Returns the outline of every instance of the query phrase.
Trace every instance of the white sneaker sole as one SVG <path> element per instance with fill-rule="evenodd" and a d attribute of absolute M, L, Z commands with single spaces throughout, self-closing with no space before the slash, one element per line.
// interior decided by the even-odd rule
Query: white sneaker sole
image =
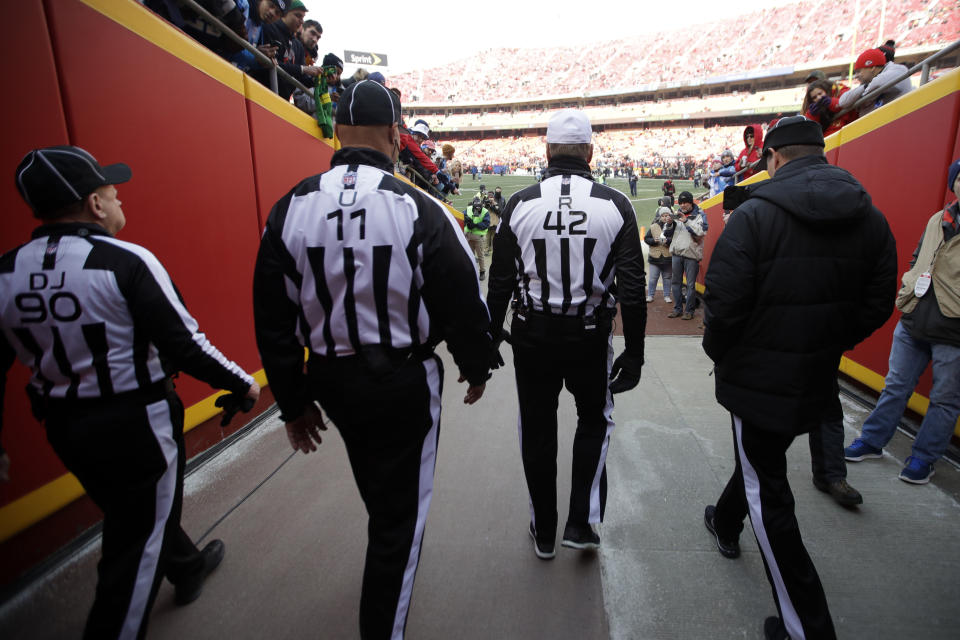
<path fill-rule="evenodd" d="M 879 459 L 883 457 L 882 453 L 875 454 L 869 453 L 867 454 L 863 454 L 859 456 L 854 456 L 850 457 L 848 456 L 844 456 L 844 460 L 851 462 L 858 462 L 869 459 Z"/>
<path fill-rule="evenodd" d="M 898 476 L 902 481 L 913 484 L 920 485 L 929 483 L 930 479 L 935 474 L 935 470 L 931 470 L 930 474 L 925 478 L 917 480 L 906 477 L 902 473 Z"/>
<path fill-rule="evenodd" d="M 562 546 L 569 548 L 583 550 L 597 550 L 600 548 L 600 544 L 591 542 L 585 543 L 576 542 L 571 540 L 564 539 L 561 543 Z"/>
<path fill-rule="evenodd" d="M 555 551 L 551 552 L 542 552 L 539 548 L 535 537 L 533 532 L 528 529 L 528 533 L 533 541 L 533 546 L 536 556 L 541 559 L 545 560 L 549 560 L 554 558 L 556 554 Z"/>

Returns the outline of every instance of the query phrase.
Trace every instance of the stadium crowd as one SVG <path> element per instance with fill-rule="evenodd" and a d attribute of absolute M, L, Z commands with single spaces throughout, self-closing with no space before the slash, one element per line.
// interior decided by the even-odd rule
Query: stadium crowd
<path fill-rule="evenodd" d="M 699 84 L 702 79 L 758 69 L 817 66 L 825 62 L 850 58 L 851 43 L 867 43 L 876 41 L 881 9 L 880 3 L 860 3 L 855 0 L 838 0 L 825 10 L 820 2 L 792 3 L 700 25 L 695 30 L 685 25 L 625 39 L 575 46 L 524 49 L 514 48 L 491 49 L 446 65 L 398 75 L 391 80 L 412 101 L 432 103 L 473 103 L 570 95 L 617 90 L 635 90 L 641 86 L 662 83 Z M 883 23 L 898 26 L 891 36 L 901 48 L 947 44 L 960 34 L 960 14 L 953 3 L 924 0 L 888 0 Z M 477 82 L 477 78 L 497 78 L 496 83 Z M 663 46 L 680 41 L 684 46 Z M 691 78 L 691 69 L 700 70 Z"/>
<path fill-rule="evenodd" d="M 142 0 L 144 4 L 259 81 L 269 85 L 273 65 L 306 87 L 305 91 L 281 77 L 277 93 L 317 119 L 324 136 L 333 137 L 333 114 L 341 92 L 353 82 L 372 79 L 409 100 L 487 100 L 500 106 L 463 114 L 442 114 L 428 107 L 406 111 L 414 126 L 403 125 L 400 159 L 409 177 L 441 198 L 458 191 L 461 173 L 536 173 L 545 166 L 542 135 L 439 141 L 435 132 L 457 128 L 536 127 L 550 117 L 547 109 L 515 111 L 503 102 L 506 97 L 569 94 L 587 85 L 591 91 L 636 86 L 653 81 L 695 83 L 688 70 L 703 69 L 702 77 L 760 67 L 823 62 L 840 55 L 851 36 L 868 42 L 880 16 L 872 4 L 855 15 L 853 0 L 840 0 L 831 12 L 818 11 L 818 3 L 793 3 L 702 26 L 682 53 L 671 58 L 670 48 L 647 46 L 646 36 L 607 42 L 591 48 L 509 49 L 486 53 L 417 75 L 398 75 L 389 84 L 383 74 L 359 69 L 351 78 L 341 78 L 344 62 L 332 52 L 320 59 L 319 44 L 324 29 L 318 22 L 306 19 L 307 10 L 301 0 L 198 0 L 221 23 L 213 23 L 178 0 Z M 859 85 L 852 88 L 815 70 L 801 87 L 748 94 L 658 100 L 585 108 L 591 121 L 630 118 L 666 121 L 764 106 L 785 114 L 800 112 L 821 124 L 824 134 L 833 133 L 843 125 L 913 89 L 908 79 L 854 111 L 849 108 L 867 90 L 899 76 L 907 68 L 894 62 L 894 41 L 862 53 L 853 65 Z M 601 174 L 703 178 L 715 194 L 725 185 L 752 174 L 759 159 L 757 152 L 767 122 L 747 126 L 667 127 L 606 130 L 601 126 L 596 130 L 594 168 Z M 896 46 L 932 45 L 960 31 L 960 14 L 928 0 L 892 1 L 886 12 L 898 29 L 909 27 Z M 600 59 L 588 84 L 584 85 L 580 70 Z M 488 75 L 487 67 L 496 68 L 497 83 L 476 83 L 474 79 Z M 235 42 L 239 35 L 263 55 L 257 56 Z M 800 24 L 802 37 L 777 25 Z M 855 35 L 849 24 L 861 25 Z"/>
<path fill-rule="evenodd" d="M 610 169 L 614 175 L 624 175 L 624 169 L 646 169 L 643 175 L 669 175 L 677 177 L 692 177 L 691 166 L 703 167 L 720 154 L 720 150 L 738 145 L 744 127 L 739 126 L 717 126 L 704 129 L 677 127 L 597 131 L 594 135 L 595 165 L 598 169 Z M 449 141 L 458 148 L 457 156 L 468 169 L 476 166 L 481 173 L 535 173 L 536 168 L 546 166 L 543 151 L 545 142 L 543 136 L 516 136 L 512 137 Z M 705 150 L 719 150 L 715 154 Z"/>

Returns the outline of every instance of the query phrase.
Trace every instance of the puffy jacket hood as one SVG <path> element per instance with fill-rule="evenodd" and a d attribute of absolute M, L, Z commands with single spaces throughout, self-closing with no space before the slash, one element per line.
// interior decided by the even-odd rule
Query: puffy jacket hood
<path fill-rule="evenodd" d="M 757 124 L 751 124 L 746 127 L 743 134 L 744 145 L 747 145 L 746 137 L 748 132 L 753 132 L 754 138 L 754 146 L 759 149 L 762 149 L 763 145 L 763 131 L 761 125 Z"/>
<path fill-rule="evenodd" d="M 842 227 L 861 220 L 872 211 L 872 201 L 870 196 L 856 180 L 844 169 L 831 165 L 821 156 L 808 156 L 793 160 L 777 170 L 774 178 L 749 188 L 749 199 L 758 198 L 772 203 L 807 224 L 828 225 Z"/>

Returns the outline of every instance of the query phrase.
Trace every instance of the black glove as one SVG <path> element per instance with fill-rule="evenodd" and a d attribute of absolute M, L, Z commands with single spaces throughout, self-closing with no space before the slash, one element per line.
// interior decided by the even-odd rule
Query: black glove
<path fill-rule="evenodd" d="M 610 378 L 612 381 L 609 387 L 612 394 L 620 393 L 632 389 L 637 386 L 640 380 L 643 361 L 626 353 L 622 353 L 615 360 L 611 369 Z"/>
<path fill-rule="evenodd" d="M 500 334 L 494 338 L 491 346 L 490 365 L 490 369 L 493 370 L 497 369 L 505 364 L 503 359 L 499 351 L 500 346 L 504 342 L 510 343 L 510 336 L 509 332 L 505 330 L 501 330 Z"/>
<path fill-rule="evenodd" d="M 215 401 L 215 406 L 219 407 L 223 409 L 223 415 L 220 426 L 224 427 L 228 425 L 236 413 L 241 410 L 246 413 L 252 409 L 255 403 L 254 399 L 248 396 L 235 393 L 230 393 L 218 397 Z"/>

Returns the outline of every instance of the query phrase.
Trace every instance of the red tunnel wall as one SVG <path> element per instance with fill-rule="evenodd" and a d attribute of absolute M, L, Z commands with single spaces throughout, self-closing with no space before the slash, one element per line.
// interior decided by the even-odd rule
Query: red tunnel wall
<path fill-rule="evenodd" d="M 907 271 L 910 260 L 929 217 L 956 198 L 947 192 L 947 169 L 950 162 L 960 156 L 960 142 L 957 138 L 960 115 L 960 91 L 954 90 L 946 95 L 849 141 L 842 138 L 846 130 L 840 132 L 841 144 L 826 153 L 830 162 L 851 172 L 863 185 L 870 194 L 874 203 L 885 215 L 897 242 L 898 266 L 901 275 Z M 887 323 L 853 350 L 844 354 L 847 358 L 882 376 L 886 375 L 893 330 L 901 315 L 899 311 L 895 311 Z M 703 262 L 698 280 L 702 284 L 713 248 L 722 228 L 722 206 L 719 202 L 706 209 L 711 229 L 707 237 Z M 915 390 L 928 398 L 932 382 L 929 369 L 921 378 Z"/>
<path fill-rule="evenodd" d="M 132 168 L 133 180 L 117 187 L 128 224 L 118 237 L 148 247 L 166 266 L 189 308 L 213 344 L 251 373 L 262 368 L 254 341 L 251 298 L 252 273 L 262 225 L 273 203 L 302 178 L 328 169 L 332 147 L 291 122 L 305 116 L 274 96 L 256 98 L 270 109 L 248 98 L 241 80 L 232 87 L 78 0 L 24 0 L 10 5 L 14 28 L 0 45 L 6 59 L 19 61 L 10 67 L 9 86 L 18 88 L 17 95 L 0 102 L 4 143 L 0 152 L 0 169 L 8 178 L 0 181 L 0 201 L 4 211 L 0 252 L 27 241 L 37 223 L 14 187 L 15 168 L 28 149 L 57 144 L 73 144 L 89 150 L 101 163 L 125 162 Z M 0 485 L 0 509 L 66 473 L 46 442 L 42 426 L 31 417 L 23 389 L 28 377 L 26 368 L 17 363 L 10 372 L 5 390 L 2 441 L 12 460 L 11 481 Z M 176 386 L 187 408 L 212 394 L 212 388 L 187 376 L 180 376 Z M 179 37 L 158 18 L 131 2 L 127 10 L 168 37 Z M 224 62 L 214 60 L 239 79 L 241 74 Z M 0 545 L 0 559 L 8 555 L 9 544 Z"/>

